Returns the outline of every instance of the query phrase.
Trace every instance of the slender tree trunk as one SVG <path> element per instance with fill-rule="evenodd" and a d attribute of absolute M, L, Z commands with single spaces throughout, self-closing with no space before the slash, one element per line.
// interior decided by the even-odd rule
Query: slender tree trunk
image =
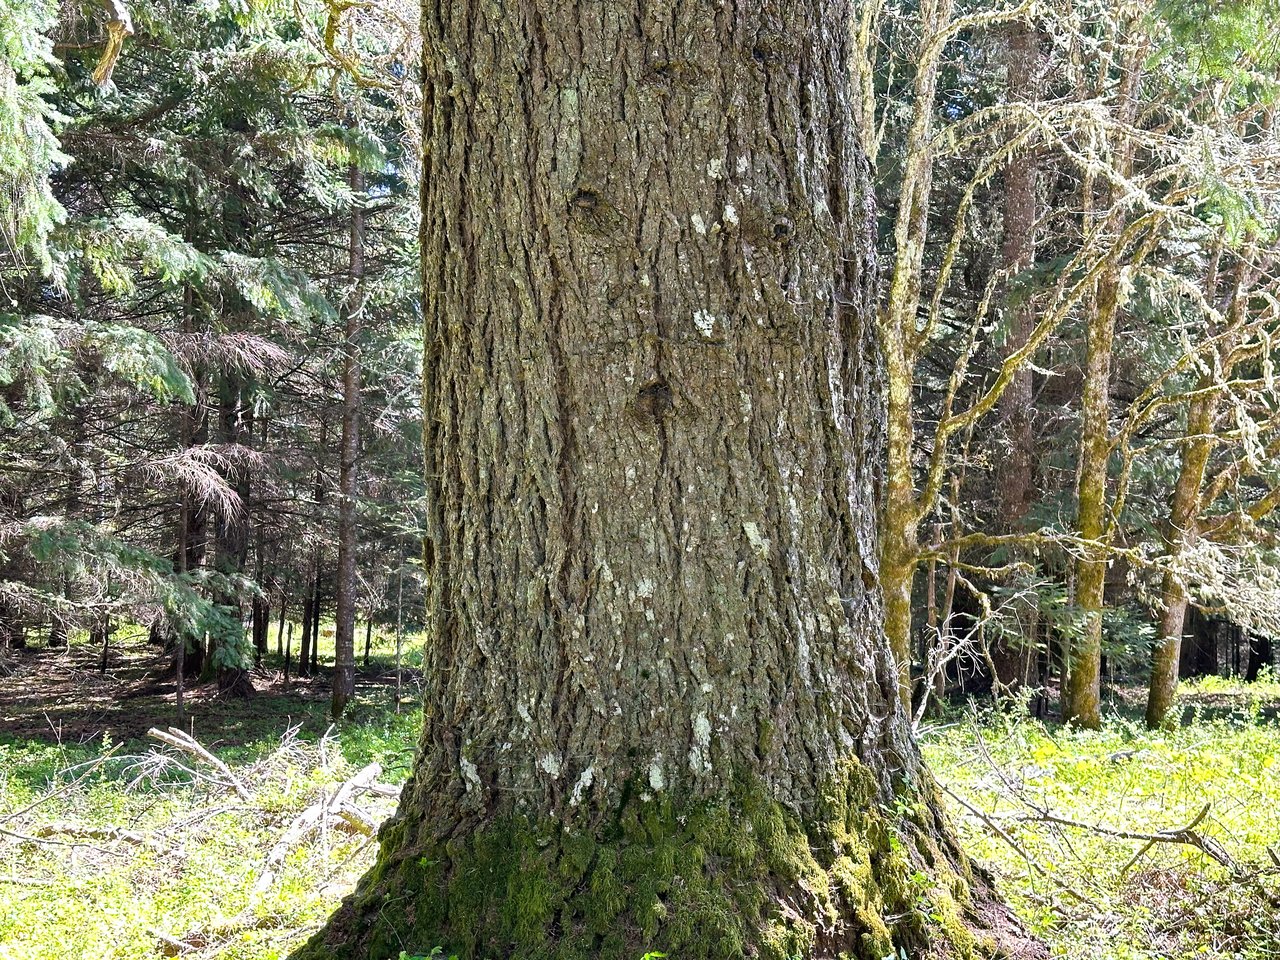
<path fill-rule="evenodd" d="M 912 698 L 912 680 L 911 675 L 913 619 L 912 599 L 914 583 L 919 564 L 918 522 L 912 459 L 914 433 L 911 421 L 910 395 L 913 379 L 911 367 L 905 363 L 897 364 L 890 360 L 887 392 L 890 397 L 887 435 L 887 465 L 881 527 L 882 545 L 880 560 L 880 577 L 884 599 L 884 627 L 890 650 L 894 658 L 901 700 L 908 709 Z M 894 397 L 900 391 L 905 397 Z"/>
<path fill-rule="evenodd" d="M 1222 396 L 1215 388 L 1233 375 L 1232 355 L 1245 317 L 1246 289 L 1251 285 L 1250 262 L 1247 257 L 1239 262 L 1228 296 L 1228 325 L 1214 370 L 1201 375 L 1187 407 L 1186 439 L 1182 447 L 1180 467 L 1165 534 L 1167 568 L 1162 579 L 1160 637 L 1154 653 L 1145 722 L 1153 729 L 1163 724 L 1176 696 L 1186 612 L 1190 598 L 1180 567 L 1183 556 L 1196 544 L 1205 496 L 1204 485 L 1210 459 L 1217 445 L 1215 423 Z M 1220 240 L 1207 274 L 1206 294 L 1210 301 L 1217 300 L 1223 244 Z"/>
<path fill-rule="evenodd" d="M 89 454 L 86 443 L 89 414 L 86 403 L 79 401 L 71 401 L 66 416 L 72 438 L 67 453 L 68 460 L 66 501 L 63 514 L 69 519 L 76 520 L 84 519 L 84 500 L 83 491 L 86 475 L 90 472 L 84 463 Z M 55 610 L 48 640 L 48 647 L 61 649 L 68 647 L 68 619 L 61 613 Z M 62 595 L 69 609 L 74 608 L 75 584 L 69 572 L 64 572 L 62 578 Z"/>
<path fill-rule="evenodd" d="M 299 676 L 310 675 L 316 655 L 314 651 L 318 646 L 318 634 L 321 566 L 324 547 L 317 545 L 314 552 L 314 582 L 307 585 L 309 598 L 304 607 L 301 644 L 298 668 Z M 314 481 L 314 499 L 319 517 L 323 517 L 322 509 L 325 491 L 323 470 L 317 460 Z M 328 434 L 328 419 L 322 411 L 320 420 L 318 448 L 322 451 L 326 449 Z"/>
<path fill-rule="evenodd" d="M 7 601 L 0 600 L 0 640 L 5 648 L 19 651 L 27 649 L 27 641 L 25 629 L 25 625 L 21 620 L 15 607 Z"/>
<path fill-rule="evenodd" d="M 1006 356 L 1025 346 L 1036 324 L 1034 304 L 1025 285 L 1017 282 L 1018 276 L 1034 265 L 1036 254 L 1036 226 L 1038 218 L 1038 156 L 1033 148 L 1011 158 L 1004 171 L 1004 215 L 1001 266 L 1014 282 L 1008 292 L 1010 327 L 1004 350 Z M 1031 365 L 1025 363 L 1017 369 L 999 401 L 999 415 L 1006 447 L 1002 451 L 997 487 L 997 521 L 1002 532 L 1016 533 L 1022 530 L 1033 503 L 1036 454 L 1032 420 L 1033 386 Z M 1033 103 L 1038 96 L 1040 34 L 1031 23 L 1018 20 L 1006 27 L 1006 54 L 1009 99 Z M 991 654 L 997 686 L 1013 690 L 1024 682 L 1036 652 L 1027 637 L 1012 638 L 1003 633 L 992 643 Z M 1024 611 L 1031 603 L 1020 603 Z"/>
<path fill-rule="evenodd" d="M 25 622 L 19 609 L 10 596 L 6 596 L 4 589 L 0 586 L 0 645 L 9 650 L 25 650 L 27 646 Z M 5 484 L 5 477 L 0 474 L 0 522 L 16 524 L 22 520 L 24 513 L 24 498 L 21 486 Z M 2 551 L 0 555 L 0 582 L 21 580 L 21 575 L 10 551 Z"/>
<path fill-rule="evenodd" d="M 395 638 L 395 670 L 396 676 L 395 699 L 395 707 L 397 715 L 400 713 L 402 696 L 402 663 L 403 641 L 403 589 L 404 575 L 403 562 L 398 578 L 396 627 Z"/>
<path fill-rule="evenodd" d="M 289 623 L 287 627 L 285 644 L 283 677 L 284 683 L 287 689 L 289 683 L 292 649 L 293 624 Z"/>
<path fill-rule="evenodd" d="M 1110 405 L 1112 355 L 1118 315 L 1121 307 L 1122 285 L 1119 262 L 1123 251 L 1116 251 L 1098 278 L 1095 296 L 1086 319 L 1086 355 L 1081 411 L 1081 443 L 1077 482 L 1077 533 L 1090 544 L 1075 565 L 1075 599 L 1085 618 L 1081 638 L 1073 650 L 1064 703 L 1063 717 L 1091 730 L 1101 727 L 1100 698 L 1102 623 L 1110 530 L 1109 519 L 1108 468 L 1111 450 Z M 1116 94 L 1116 115 L 1121 124 L 1132 124 L 1137 114 L 1145 46 L 1135 42 L 1124 47 L 1119 67 L 1121 76 Z M 1106 192 L 1109 210 L 1093 215 L 1108 217 L 1109 233 L 1118 235 L 1123 224 L 1125 194 L 1122 188 L 1112 185 Z M 1122 177 L 1131 175 L 1134 145 L 1122 128 L 1117 133 L 1115 166 Z M 1093 186 L 1090 178 L 1085 189 L 1091 195 Z"/>
<path fill-rule="evenodd" d="M 337 588 L 335 622 L 335 660 L 330 711 L 334 718 L 340 718 L 354 693 L 355 679 L 355 646 L 354 642 L 357 589 L 356 565 L 357 541 L 357 490 L 360 437 L 361 371 L 360 344 L 364 311 L 363 289 L 364 253 L 363 172 L 353 164 L 348 174 L 354 199 L 350 217 L 348 278 L 351 288 L 344 306 L 344 346 L 343 393 L 338 501 L 338 527 Z"/>
<path fill-rule="evenodd" d="M 934 35 L 950 27 L 954 11 L 954 0 L 926 0 L 920 6 L 919 60 L 913 83 L 913 113 L 901 151 L 905 161 L 899 173 L 901 182 L 894 228 L 894 259 L 888 289 L 877 325 L 885 366 L 886 434 L 886 466 L 879 528 L 881 535 L 880 579 L 884 596 L 884 627 L 897 670 L 900 701 L 909 711 L 912 698 L 912 590 L 920 561 L 919 524 L 934 506 L 926 494 L 917 495 L 913 457 L 915 452 L 913 394 L 919 349 L 917 323 L 924 275 L 923 264 L 928 234 L 935 152 L 932 141 L 941 58 L 935 55 Z"/>
<path fill-rule="evenodd" d="M 946 578 L 942 610 L 939 612 L 937 559 L 931 558 L 927 569 L 927 622 L 929 634 L 922 658 L 931 672 L 924 678 L 928 689 L 923 693 L 931 699 L 927 709 L 935 715 L 940 715 L 945 707 L 947 687 L 947 658 L 951 649 L 951 619 L 955 588 L 956 552 L 953 548 Z M 933 541 L 941 542 L 943 535 L 943 524 L 935 523 L 933 530 Z M 918 709 L 914 715 L 919 716 Z"/>
<path fill-rule="evenodd" d="M 717 957 L 882 957 L 970 950 L 977 913 L 998 910 L 952 841 L 899 700 L 896 666 L 882 635 L 874 532 L 883 418 L 874 330 L 869 178 L 848 125 L 847 10 L 836 0 L 782 0 L 767 8 L 621 0 L 585 5 L 539 0 L 502 10 L 466 0 L 424 9 L 426 162 L 423 203 L 428 616 L 424 733 L 397 815 L 383 828 L 378 862 L 330 923 L 294 957 L 375 960 L 442 949 L 465 957 L 628 958 L 656 949 L 683 960 Z"/>
<path fill-rule="evenodd" d="M 937 577 L 937 559 L 931 557 L 928 564 L 926 578 L 926 613 L 927 635 L 921 646 L 921 660 L 925 667 L 925 688 L 922 695 L 931 701 L 925 704 L 925 710 L 941 712 L 945 695 L 945 671 L 941 662 L 943 651 L 938 616 Z M 935 532 L 935 540 L 940 540 L 940 533 Z"/>
<path fill-rule="evenodd" d="M 287 603 L 285 594 L 281 593 L 280 600 L 279 617 L 277 629 L 276 646 L 276 655 L 281 656 L 283 652 L 283 637 L 285 630 L 286 621 Z"/>
<path fill-rule="evenodd" d="M 1072 652 L 1064 717 L 1092 730 L 1101 727 L 1100 690 L 1102 618 L 1107 560 L 1103 546 L 1107 528 L 1108 486 L 1107 482 L 1111 435 L 1109 425 L 1111 361 L 1118 301 L 1119 276 L 1113 269 L 1099 279 L 1098 293 L 1086 327 L 1086 361 L 1081 411 L 1081 444 L 1077 486 L 1077 530 L 1082 539 L 1093 544 L 1076 564 L 1076 603 L 1084 615 L 1083 630 Z"/>
<path fill-rule="evenodd" d="M 214 525 L 216 569 L 229 580 L 219 592 L 218 602 L 228 608 L 241 631 L 232 644 L 224 638 L 214 639 L 213 658 L 220 693 L 225 696 L 242 697 L 253 696 L 254 688 L 248 670 L 247 648 L 244 644 L 242 594 L 234 581 L 244 574 L 248 555 L 249 529 L 249 474 L 243 465 L 233 465 L 226 473 L 226 482 L 235 489 L 241 506 L 235 514 L 216 516 Z M 224 442 L 238 446 L 248 446 L 252 439 L 251 411 L 246 398 L 246 387 L 237 373 L 224 370 L 219 383 L 219 424 Z"/>
<path fill-rule="evenodd" d="M 263 597 L 255 596 L 251 602 L 251 632 L 255 654 L 255 663 L 260 664 L 268 651 L 270 612 L 267 602 Z"/>
<path fill-rule="evenodd" d="M 185 726 L 185 681 L 187 634 L 182 629 L 170 629 L 175 647 L 173 657 L 175 677 L 175 722 L 177 727 L 182 730 Z M 191 497 L 184 491 L 182 497 L 179 522 L 178 571 L 180 575 L 185 575 L 188 570 L 189 553 L 187 547 L 192 508 Z"/>
<path fill-rule="evenodd" d="M 184 484 L 179 491 L 179 519 L 173 567 L 184 577 L 204 565 L 206 555 L 209 512 L 203 500 Z M 181 449 L 187 452 L 208 442 L 208 404 L 206 370 L 197 362 L 190 373 L 195 401 L 181 410 L 178 428 Z M 189 635 L 178 627 L 168 631 L 173 645 L 174 668 L 177 676 L 178 726 L 183 726 L 182 694 L 185 676 L 201 674 L 203 667 L 203 637 Z M 193 337 L 197 332 L 197 318 L 193 290 L 189 284 L 183 284 L 182 330 L 185 337 Z"/>
<path fill-rule="evenodd" d="M 89 640 L 91 645 L 97 645 L 100 649 L 100 674 L 105 675 L 109 660 L 109 647 L 112 628 L 110 617 L 99 615 L 95 619 L 90 632 Z"/>
<path fill-rule="evenodd" d="M 314 589 L 314 602 L 312 608 L 311 652 L 310 671 L 313 675 L 318 673 L 319 647 L 321 614 L 323 608 L 321 588 L 321 573 L 318 564 Z"/>
<path fill-rule="evenodd" d="M 369 610 L 369 617 L 366 621 L 365 628 L 363 664 L 367 671 L 370 662 L 371 646 L 371 638 L 373 626 L 373 611 Z"/>
<path fill-rule="evenodd" d="M 1166 535 L 1168 567 L 1162 577 L 1160 630 L 1158 643 L 1154 651 L 1146 714 L 1147 727 L 1156 728 L 1164 723 L 1176 695 L 1184 622 L 1189 599 L 1186 585 L 1177 566 L 1185 551 L 1195 543 L 1200 509 L 1201 489 L 1213 445 L 1212 430 L 1214 402 L 1204 388 L 1212 386 L 1202 378 L 1198 395 L 1189 402 L 1187 435 L 1191 438 L 1184 448 L 1178 479 L 1171 504 Z"/>
<path fill-rule="evenodd" d="M 264 590 L 263 594 L 255 593 L 251 601 L 252 636 L 255 654 L 255 665 L 260 665 L 269 648 L 270 606 Z M 264 523 L 260 521 L 255 527 L 254 558 L 254 582 L 258 590 L 262 591 L 263 577 L 265 561 L 264 552 L 265 534 Z M 262 448 L 266 448 L 266 418 L 264 417 L 263 441 Z"/>
<path fill-rule="evenodd" d="M 174 657 L 175 679 L 175 724 L 180 729 L 185 727 L 186 720 L 184 699 L 185 695 L 185 680 L 184 671 L 185 667 L 186 637 L 179 632 L 175 642 L 176 646 Z"/>
<path fill-rule="evenodd" d="M 310 655 L 312 640 L 312 614 L 313 608 L 317 601 L 317 597 L 310 582 L 307 586 L 307 596 L 304 602 L 301 629 L 298 674 L 302 676 L 308 675 L 310 671 Z"/>

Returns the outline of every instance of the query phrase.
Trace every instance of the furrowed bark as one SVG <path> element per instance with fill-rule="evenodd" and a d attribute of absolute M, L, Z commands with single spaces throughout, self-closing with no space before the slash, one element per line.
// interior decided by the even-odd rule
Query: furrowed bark
<path fill-rule="evenodd" d="M 977 914 L 1005 917 L 953 842 L 899 700 L 896 665 L 884 639 L 875 534 L 883 434 L 882 371 L 876 347 L 870 177 L 849 121 L 847 9 L 838 0 L 782 0 L 758 7 L 620 0 L 581 5 L 531 0 L 519 5 L 470 0 L 424 7 L 426 153 L 423 198 L 428 615 L 425 727 L 398 813 L 382 830 L 378 864 L 297 958 L 383 958 L 442 949 L 464 957 L 633 958 L 651 949 L 682 957 L 881 957 L 893 953 L 975 956 L 998 949 Z"/>

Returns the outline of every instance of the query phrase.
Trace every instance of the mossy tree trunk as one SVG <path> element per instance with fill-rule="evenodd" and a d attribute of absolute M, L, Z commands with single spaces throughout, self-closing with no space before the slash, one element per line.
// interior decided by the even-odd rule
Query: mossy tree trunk
<path fill-rule="evenodd" d="M 1166 537 L 1168 567 L 1162 576 L 1159 642 L 1154 651 L 1145 720 L 1150 728 L 1157 728 L 1164 723 L 1175 699 L 1179 676 L 1182 638 L 1189 599 L 1187 587 L 1177 566 L 1181 556 L 1195 544 L 1200 510 L 1200 497 L 1208 462 L 1214 446 L 1213 416 L 1216 405 L 1210 376 L 1203 376 L 1197 386 L 1196 394 L 1188 404 L 1186 435 L 1190 438 L 1182 453 L 1180 469 L 1171 504 Z"/>
<path fill-rule="evenodd" d="M 1074 644 L 1063 708 L 1064 717 L 1087 729 L 1097 729 L 1101 726 L 1100 690 L 1103 614 L 1107 559 L 1104 547 L 1108 526 L 1108 468 L 1111 451 L 1111 436 L 1109 420 L 1111 388 L 1111 363 L 1119 301 L 1119 274 L 1112 268 L 1099 279 L 1097 295 L 1085 327 L 1086 357 L 1081 405 L 1081 444 L 1077 483 L 1077 532 L 1090 546 L 1076 564 L 1075 601 L 1085 617 L 1079 640 Z"/>
<path fill-rule="evenodd" d="M 1110 423 L 1112 360 L 1117 324 L 1126 294 L 1122 258 L 1124 247 L 1117 247 L 1100 273 L 1085 319 L 1085 358 L 1081 404 L 1080 449 L 1077 479 L 1076 531 L 1086 545 L 1075 565 L 1075 602 L 1083 615 L 1082 634 L 1072 650 L 1067 683 L 1063 693 L 1063 715 L 1083 728 L 1100 729 L 1101 670 L 1106 573 L 1113 534 L 1109 481 L 1113 442 Z M 1125 46 L 1117 62 L 1116 115 L 1120 123 L 1113 146 L 1115 170 L 1122 179 L 1133 174 L 1135 139 L 1126 132 L 1137 119 L 1147 42 L 1141 39 Z M 1125 224 L 1125 189 L 1112 182 L 1095 194 L 1096 183 L 1091 175 L 1083 185 L 1086 224 L 1097 217 L 1114 237 L 1120 234 Z M 1135 267 L 1151 252 L 1150 236 L 1129 255 L 1128 266 Z"/>
<path fill-rule="evenodd" d="M 913 110 L 900 151 L 903 158 L 893 231 L 892 271 L 876 323 L 885 366 L 886 436 L 886 465 L 883 500 L 878 528 L 881 534 L 880 577 L 884 599 L 884 627 L 898 675 L 898 697 L 907 710 L 912 701 L 913 586 L 921 561 L 919 526 L 934 507 L 936 494 L 917 490 L 914 397 L 916 381 L 915 370 L 924 343 L 917 325 L 921 304 L 935 156 L 934 127 L 938 82 L 943 64 L 934 37 L 950 29 L 954 11 L 954 0 L 927 0 L 921 6 L 916 71 L 912 86 Z M 874 123 L 874 103 L 867 103 L 861 110 Z"/>
<path fill-rule="evenodd" d="M 838 0 L 785 0 L 761 6 L 615 0 L 579 5 L 533 0 L 517 6 L 468 0 L 424 7 L 426 161 L 423 202 L 428 609 L 425 728 L 398 814 L 383 828 L 378 864 L 297 958 L 385 958 L 442 948 L 466 958 L 625 958 L 660 949 L 675 957 L 884 957 L 897 949 L 965 956 L 996 948 L 978 917 L 1007 919 L 952 841 L 900 704 L 877 591 L 875 522 L 884 415 L 872 311 L 874 278 L 868 174 L 849 124 L 846 11 Z"/>

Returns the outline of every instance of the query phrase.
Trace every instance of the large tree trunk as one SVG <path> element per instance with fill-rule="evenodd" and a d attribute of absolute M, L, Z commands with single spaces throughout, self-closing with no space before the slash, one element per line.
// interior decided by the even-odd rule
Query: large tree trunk
<path fill-rule="evenodd" d="M 848 122 L 845 8 L 836 0 L 782 0 L 766 8 L 620 0 L 581 5 L 542 0 L 502 7 L 464 0 L 424 9 L 426 160 L 423 219 L 428 610 L 425 723 L 415 767 L 371 873 L 297 958 L 385 958 L 443 948 L 467 958 L 628 958 L 659 949 L 674 957 L 883 957 L 898 950 L 975 951 L 968 915 L 991 896 L 952 842 L 900 705 L 877 594 L 874 525 L 883 418 L 873 321 L 869 181 Z"/>
<path fill-rule="evenodd" d="M 331 702 L 332 717 L 340 718 L 354 693 L 355 679 L 355 649 L 357 517 L 357 474 L 360 438 L 361 362 L 359 343 L 364 310 L 363 295 L 364 253 L 363 172 L 352 164 L 349 176 L 354 200 L 350 216 L 348 277 L 352 287 L 344 304 L 343 389 L 338 506 L 335 635 L 335 658 Z"/>

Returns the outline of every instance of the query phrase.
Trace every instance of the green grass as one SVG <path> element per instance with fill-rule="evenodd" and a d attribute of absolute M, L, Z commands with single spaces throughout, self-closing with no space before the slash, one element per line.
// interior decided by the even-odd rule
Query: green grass
<path fill-rule="evenodd" d="M 395 663 L 395 629 L 375 625 L 369 635 L 369 663 L 371 668 L 393 670 Z M 401 664 L 404 669 L 416 670 L 422 668 L 423 642 L 421 632 L 406 631 L 402 637 Z M 318 663 L 331 667 L 335 659 L 335 626 L 332 620 L 321 620 L 316 654 Z M 278 619 L 272 621 L 268 633 L 268 663 L 277 668 L 283 668 L 283 652 L 277 654 L 277 642 L 280 638 Z M 291 652 L 293 665 L 297 663 L 302 633 L 301 623 L 286 619 L 285 638 L 292 632 Z M 366 626 L 365 621 L 358 621 L 355 628 L 355 651 L 357 665 L 364 665 Z"/>
<path fill-rule="evenodd" d="M 1263 716 L 1279 697 L 1280 691 L 1271 679 L 1252 686 L 1216 679 L 1184 687 L 1184 701 L 1191 701 L 1193 721 L 1179 728 L 1151 734 L 1136 721 L 1115 717 L 1098 733 L 1050 727 L 990 710 L 925 735 L 925 753 L 936 775 L 952 795 L 950 803 L 966 849 L 995 868 L 1002 891 L 1058 957 L 1080 960 L 1139 960 L 1209 958 L 1228 960 L 1273 960 L 1280 957 L 1280 870 L 1269 849 L 1280 855 L 1280 727 Z M 1096 829 L 1152 834 L 1186 826 L 1207 810 L 1194 832 L 1215 843 L 1235 864 L 1231 870 L 1188 843 L 1158 842 L 1139 857 L 1144 841 L 1105 835 Z M 1075 821 L 1084 826 L 1045 822 L 1047 817 Z M 1211 698 L 1212 711 L 1199 702 Z"/>
<path fill-rule="evenodd" d="M 0 916 L 0 960 L 152 960 L 187 944 L 186 957 L 210 960 L 268 960 L 281 957 L 319 926 L 373 859 L 373 843 L 332 826 L 294 847 L 264 895 L 252 891 L 269 851 L 298 814 L 368 761 L 382 763 L 384 783 L 406 778 L 421 717 L 417 711 L 393 713 L 385 689 L 372 689 L 329 736 L 324 702 L 260 696 L 227 716 L 206 717 L 195 732 L 235 769 L 251 800 L 154 758 L 151 743 L 120 743 L 102 763 L 103 747 L 0 739 L 0 831 Z M 1073 960 L 1273 960 L 1280 957 L 1280 885 L 1266 848 L 1280 841 L 1280 727 L 1267 718 L 1280 698 L 1280 684 L 1269 678 L 1253 687 L 1213 680 L 1185 688 L 1194 720 L 1175 730 L 1152 734 L 1117 716 L 1098 734 L 1053 727 L 987 710 L 925 733 L 925 751 L 941 783 L 983 815 L 979 818 L 952 799 L 952 813 L 967 849 L 992 866 L 1004 894 L 1057 957 Z M 1184 826 L 1207 804 L 1210 810 L 1198 829 L 1225 848 L 1239 868 L 1234 873 L 1187 845 L 1162 843 L 1126 867 L 1142 843 L 1037 821 L 1038 811 L 1092 825 L 1143 833 Z M 83 846 L 28 842 L 16 837 L 67 826 L 124 828 L 145 840 L 138 845 L 59 832 L 45 838 Z M 359 806 L 378 819 L 391 813 L 393 799 L 364 798 Z M 220 747 L 214 720 L 235 730 Z M 289 724 L 298 728 L 282 748 L 280 738 Z"/>
<path fill-rule="evenodd" d="M 294 735 L 286 737 L 282 713 L 276 715 L 276 734 L 217 750 L 247 789 L 250 799 L 160 760 L 143 742 L 124 743 L 94 767 L 100 748 L 0 741 L 0 828 L 10 835 L 0 835 L 0 957 L 4 960 L 62 960 L 90 956 L 98 960 L 144 960 L 174 954 L 176 941 L 191 947 L 183 956 L 243 960 L 280 958 L 324 920 L 372 860 L 374 843 L 333 823 L 293 849 L 264 895 L 252 891 L 268 852 L 298 814 L 369 761 L 383 765 L 382 782 L 398 784 L 406 778 L 421 715 L 417 710 L 395 715 L 376 701 L 359 701 L 351 717 L 327 737 L 314 733 L 320 717 L 307 716 Z M 124 828 L 146 840 L 138 844 L 58 832 L 35 844 L 18 838 L 69 825 Z M 380 821 L 394 809 L 394 799 L 365 797 L 359 807 Z M 213 772 L 180 754 L 163 751 L 205 775 Z M 49 798 L 27 813 L 13 814 L 45 797 Z"/>

